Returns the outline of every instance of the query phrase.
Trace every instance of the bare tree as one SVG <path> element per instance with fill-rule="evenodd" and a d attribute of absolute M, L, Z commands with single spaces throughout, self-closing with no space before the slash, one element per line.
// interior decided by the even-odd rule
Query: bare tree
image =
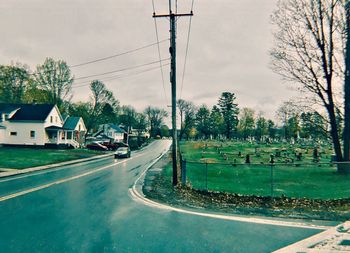
<path fill-rule="evenodd" d="M 149 106 L 144 110 L 144 114 L 146 115 L 150 128 L 150 133 L 152 137 L 154 137 L 160 133 L 160 129 L 163 123 L 163 121 L 168 115 L 168 114 L 165 110 L 155 107 Z"/>
<path fill-rule="evenodd" d="M 339 124 L 339 120 L 337 120 L 336 95 L 341 89 L 344 78 L 344 67 L 345 23 L 344 6 L 341 0 L 280 0 L 278 4 L 278 8 L 271 18 L 277 29 L 274 35 L 275 39 L 275 46 L 271 52 L 272 58 L 272 66 L 273 70 L 283 76 L 286 80 L 301 84 L 302 89 L 314 95 L 321 103 L 327 112 L 331 128 L 330 133 L 332 137 L 334 149 L 339 162 L 343 160 L 342 150 L 340 142 L 340 136 L 338 130 Z"/>

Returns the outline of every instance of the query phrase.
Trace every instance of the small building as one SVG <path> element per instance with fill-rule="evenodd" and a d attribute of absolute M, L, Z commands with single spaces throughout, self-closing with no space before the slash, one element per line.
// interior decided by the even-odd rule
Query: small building
<path fill-rule="evenodd" d="M 67 134 L 67 139 L 73 139 L 79 143 L 81 146 L 84 142 L 85 136 L 87 130 L 84 122 L 82 118 L 80 117 L 74 117 L 68 116 L 65 120 L 63 127 L 64 131 L 65 129 Z"/>
<path fill-rule="evenodd" d="M 67 128 L 64 127 L 65 122 L 62 117 L 57 106 L 52 104 L 12 104 L 0 103 L 0 144 L 7 145 L 19 145 L 42 146 L 57 147 L 57 146 L 76 147 L 80 147 L 77 136 L 77 132 L 79 132 L 79 136 L 86 132 L 85 126 L 81 118 L 72 120 L 72 123 L 67 122 Z M 73 128 L 74 122 L 78 124 Z"/>
<path fill-rule="evenodd" d="M 99 131 L 93 135 L 96 138 L 102 137 L 107 138 L 112 142 L 121 142 L 126 143 L 127 141 L 127 133 L 125 130 L 118 126 L 114 124 L 104 124 L 99 126 Z"/>

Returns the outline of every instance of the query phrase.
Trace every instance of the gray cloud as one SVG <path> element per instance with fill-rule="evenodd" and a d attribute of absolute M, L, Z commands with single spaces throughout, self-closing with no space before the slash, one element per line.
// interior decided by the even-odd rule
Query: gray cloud
<path fill-rule="evenodd" d="M 193 17 L 189 52 L 182 98 L 191 100 L 198 105 L 205 103 L 209 106 L 215 105 L 222 90 L 235 92 L 241 107 L 250 107 L 263 110 L 272 118 L 278 105 L 283 101 L 294 95 L 268 67 L 269 61 L 268 52 L 272 45 L 271 27 L 269 18 L 278 0 L 220 0 L 216 1 L 203 0 L 195 2 L 194 17 Z M 38 64 L 42 63 L 47 56 L 66 60 L 68 64 L 74 64 L 122 52 L 151 43 L 156 40 L 151 2 L 132 0 L 77 0 L 73 1 L 63 0 L 52 1 L 42 0 L 1 0 L 0 5 L 0 26 L 2 33 L 2 40 L 0 50 L 0 65 L 18 61 L 29 64 L 33 69 Z M 105 82 L 123 104 L 130 104 L 141 110 L 149 104 L 165 107 L 170 101 L 169 69 L 165 66 L 164 71 L 167 102 L 165 98 L 159 69 Z M 96 64 L 72 69 L 75 76 L 79 77 L 123 68 L 158 60 L 157 48 L 153 47 L 139 52 Z M 182 72 L 188 25 L 188 18 L 181 18 L 178 22 L 178 93 L 180 93 Z M 169 25 L 167 19 L 157 20 L 160 39 L 169 38 Z M 88 86 L 74 89 L 74 100 L 86 100 L 89 95 Z M 157 13 L 167 12 L 167 1 L 155 0 Z M 179 2 L 179 11 L 188 13 L 191 1 Z M 163 58 L 168 58 L 168 43 L 162 43 L 161 52 Z"/>

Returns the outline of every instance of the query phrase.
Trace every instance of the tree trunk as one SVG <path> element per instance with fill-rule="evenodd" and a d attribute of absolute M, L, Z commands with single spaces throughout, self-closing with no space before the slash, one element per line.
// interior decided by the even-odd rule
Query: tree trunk
<path fill-rule="evenodd" d="M 333 142 L 333 146 L 334 148 L 337 160 L 339 162 L 343 161 L 343 158 L 342 154 L 340 141 L 339 137 L 337 124 L 334 109 L 334 104 L 329 104 L 331 105 L 327 106 L 327 110 L 329 115 L 330 121 L 331 130 L 331 134 Z"/>

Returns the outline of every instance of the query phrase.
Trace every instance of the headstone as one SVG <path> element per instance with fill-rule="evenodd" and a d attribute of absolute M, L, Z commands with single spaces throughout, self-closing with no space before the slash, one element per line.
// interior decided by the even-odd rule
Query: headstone
<path fill-rule="evenodd" d="M 250 156 L 251 155 L 247 154 L 245 159 L 245 163 L 250 164 Z"/>

